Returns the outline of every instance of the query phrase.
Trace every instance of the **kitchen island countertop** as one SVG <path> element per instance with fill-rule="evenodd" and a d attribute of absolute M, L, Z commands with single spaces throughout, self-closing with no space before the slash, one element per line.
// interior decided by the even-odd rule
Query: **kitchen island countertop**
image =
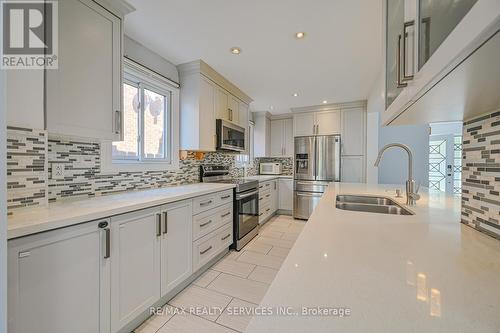
<path fill-rule="evenodd" d="M 477 332 L 500 332 L 500 241 L 460 223 L 460 198 L 443 194 L 429 194 L 425 189 L 416 206 L 408 207 L 415 215 L 407 216 L 357 212 L 337 209 L 335 203 L 336 194 L 377 194 L 393 198 L 395 186 L 337 183 L 332 183 L 316 208 L 282 266 L 261 303 L 262 307 L 286 307 L 293 315 L 254 316 L 245 333 L 285 332 Z M 302 311 L 317 312 L 317 307 L 326 307 L 330 314 L 302 316 Z M 335 308 L 351 313 L 344 316 L 335 315 Z M 404 198 L 396 199 L 404 205 Z"/>

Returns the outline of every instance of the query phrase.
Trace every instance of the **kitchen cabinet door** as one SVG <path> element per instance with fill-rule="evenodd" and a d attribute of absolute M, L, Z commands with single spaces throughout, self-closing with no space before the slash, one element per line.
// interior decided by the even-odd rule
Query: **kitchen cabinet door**
<path fill-rule="evenodd" d="M 47 128 L 50 133 L 109 140 L 121 140 L 123 121 L 121 101 L 122 97 L 122 42 L 121 19 L 90 0 L 65 0 L 59 2 L 59 69 L 46 71 L 46 106 Z"/>
<path fill-rule="evenodd" d="M 200 121 L 199 130 L 199 141 L 195 142 L 201 151 L 216 151 L 216 112 L 215 107 L 216 87 L 214 83 L 202 76 L 200 84 L 199 116 Z M 194 136 L 192 132 L 187 135 L 191 138 L 185 140 L 192 140 Z M 191 123 L 191 130 L 196 129 Z"/>
<path fill-rule="evenodd" d="M 283 137 L 284 155 L 282 156 L 289 157 L 293 157 L 294 151 L 294 147 L 293 126 L 293 119 L 289 118 L 291 119 L 287 119 L 283 120 Z"/>
<path fill-rule="evenodd" d="M 229 93 L 224 90 L 218 87 L 216 97 L 217 119 L 223 119 L 229 121 L 230 121 L 229 102 Z"/>
<path fill-rule="evenodd" d="M 161 295 L 163 296 L 172 290 L 191 275 L 192 271 L 192 209 L 191 200 L 164 206 L 162 214 L 162 229 L 161 252 Z"/>
<path fill-rule="evenodd" d="M 315 120 L 315 116 L 314 113 L 306 113 L 308 114 L 303 114 L 295 115 L 293 119 L 294 133 L 294 137 L 301 136 L 310 136 L 315 134 L 315 130 L 314 129 L 316 124 Z"/>
<path fill-rule="evenodd" d="M 271 133 L 270 137 L 271 157 L 279 157 L 283 156 L 283 141 L 284 131 L 283 120 L 271 120 L 270 125 L 271 123 L 271 127 L 270 131 Z"/>
<path fill-rule="evenodd" d="M 161 232 L 160 227 L 161 211 L 157 208 L 151 208 L 117 216 L 111 218 L 111 278 L 111 331 L 115 333 L 160 299 L 160 248 Z"/>
<path fill-rule="evenodd" d="M 291 211 L 293 208 L 293 179 L 281 178 L 279 180 L 279 209 L 282 210 L 286 210 Z"/>
<path fill-rule="evenodd" d="M 239 107 L 240 103 L 238 99 L 232 95 L 230 93 L 228 97 L 229 120 L 235 124 L 239 124 Z"/>
<path fill-rule="evenodd" d="M 341 181 L 343 182 L 356 183 L 360 183 L 364 182 L 364 156 L 343 156 L 341 163 Z"/>
<path fill-rule="evenodd" d="M 341 122 L 340 111 L 329 111 L 325 112 L 320 112 L 316 114 L 316 118 L 315 122 L 317 127 L 316 134 L 319 135 L 333 135 L 341 133 Z"/>
<path fill-rule="evenodd" d="M 348 109 L 342 111 L 343 125 L 341 141 L 342 145 L 342 155 L 364 155 L 364 149 L 366 137 L 365 124 L 365 116 L 366 112 L 362 107 L 357 109 Z"/>
<path fill-rule="evenodd" d="M 278 210 L 279 204 L 279 180 L 274 180 L 272 181 L 271 182 L 271 213 L 273 214 Z"/>
<path fill-rule="evenodd" d="M 92 222 L 8 241 L 8 332 L 15 333 L 35 332 L 40 333 L 68 333 L 109 332 L 109 313 L 110 259 L 106 258 L 106 229 L 110 223 L 106 220 L 96 222 Z M 105 223 L 99 228 L 99 222 Z"/>

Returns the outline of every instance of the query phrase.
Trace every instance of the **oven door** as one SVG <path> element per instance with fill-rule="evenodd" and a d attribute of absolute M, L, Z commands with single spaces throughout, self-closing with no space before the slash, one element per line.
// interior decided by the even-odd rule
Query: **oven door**
<path fill-rule="evenodd" d="M 237 227 L 236 235 L 238 240 L 242 239 L 248 233 L 258 226 L 259 221 L 258 212 L 259 214 L 258 199 L 258 190 L 253 190 L 247 191 L 236 195 L 236 229 Z"/>
<path fill-rule="evenodd" d="M 216 123 L 217 141 L 217 150 L 227 150 L 238 151 L 240 152 L 245 150 L 245 128 L 241 127 L 227 121 L 221 119 L 217 119 Z"/>

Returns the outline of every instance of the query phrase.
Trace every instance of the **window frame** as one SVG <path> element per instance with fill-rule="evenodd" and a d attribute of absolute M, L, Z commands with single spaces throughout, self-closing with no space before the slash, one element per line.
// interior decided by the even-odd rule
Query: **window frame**
<path fill-rule="evenodd" d="M 146 68 L 128 59 L 124 59 L 124 72 L 122 84 L 128 84 L 139 88 L 141 108 L 138 113 L 138 131 L 140 138 L 140 142 L 138 142 L 138 158 L 131 159 L 123 158 L 114 159 L 112 153 L 112 141 L 101 141 L 101 173 L 145 171 L 154 171 L 177 170 L 179 167 L 179 159 L 178 155 L 179 147 L 179 87 L 172 84 L 171 81 Z M 158 94 L 165 96 L 167 100 L 165 106 L 165 133 L 164 138 L 165 158 L 147 158 L 144 154 L 144 88 Z"/>

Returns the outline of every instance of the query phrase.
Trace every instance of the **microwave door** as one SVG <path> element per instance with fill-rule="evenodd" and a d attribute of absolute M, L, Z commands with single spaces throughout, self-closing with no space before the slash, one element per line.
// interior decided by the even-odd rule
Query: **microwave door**
<path fill-rule="evenodd" d="M 316 176 L 315 180 L 320 181 L 339 181 L 340 173 L 340 136 L 318 136 L 316 139 Z"/>

